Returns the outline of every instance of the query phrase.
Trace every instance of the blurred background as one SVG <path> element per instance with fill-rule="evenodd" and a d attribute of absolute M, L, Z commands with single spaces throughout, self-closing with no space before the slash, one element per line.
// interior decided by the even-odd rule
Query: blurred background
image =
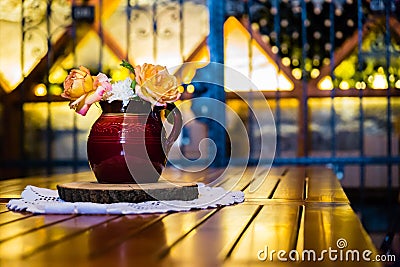
<path fill-rule="evenodd" d="M 341 182 L 368 231 L 379 234 L 387 229 L 398 200 L 399 179 L 400 117 L 400 0 L 257 0 L 228 0 L 224 1 L 190 0 L 94 0 L 88 1 L 46 0 L 0 0 L 0 131 L 0 179 L 89 170 L 86 154 L 86 141 L 89 129 L 101 112 L 100 108 L 92 108 L 85 117 L 74 114 L 68 107 L 68 101 L 60 97 L 63 81 L 71 69 L 83 65 L 89 68 L 93 73 L 104 72 L 116 81 L 125 78 L 129 74 L 119 66 L 121 59 L 126 59 L 134 65 L 146 62 L 174 67 L 186 62 L 202 61 L 194 67 L 181 69 L 177 74 L 181 82 L 182 101 L 189 101 L 194 97 L 205 96 L 221 100 L 237 112 L 248 130 L 250 143 L 250 165 L 259 162 L 260 131 L 254 130 L 251 109 L 258 110 L 263 99 L 259 99 L 252 93 L 259 90 L 267 100 L 274 115 L 277 137 L 276 152 L 273 165 L 324 165 L 332 168 Z M 199 154 L 198 141 L 209 136 L 218 146 L 217 158 L 213 166 L 222 166 L 226 163 L 230 146 L 243 146 L 241 140 L 232 136 L 227 140 L 217 127 L 205 120 L 193 120 L 185 126 L 170 155 L 176 163 L 180 156 L 178 149 L 189 159 L 209 156 Z M 223 63 L 250 78 L 256 87 L 217 88 L 192 82 L 207 66 L 209 61 Z M 201 113 L 202 107 L 193 106 L 183 112 L 184 116 L 193 117 Z M 226 127 L 234 133 L 235 123 L 226 115 Z M 237 95 L 251 100 L 249 105 Z M 233 78 L 222 74 L 225 81 Z"/>

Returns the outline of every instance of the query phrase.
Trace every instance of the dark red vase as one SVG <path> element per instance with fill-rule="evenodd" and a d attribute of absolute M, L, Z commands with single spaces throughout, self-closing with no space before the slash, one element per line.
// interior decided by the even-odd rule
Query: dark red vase
<path fill-rule="evenodd" d="M 103 111 L 101 115 L 94 123 L 90 131 L 87 144 L 87 153 L 90 166 L 94 173 L 99 183 L 152 183 L 157 182 L 166 164 L 167 159 L 166 157 L 172 145 L 179 136 L 182 125 L 182 118 L 180 113 L 174 104 L 168 104 L 166 108 L 156 106 L 152 109 L 149 102 L 139 100 L 131 100 L 125 108 L 121 101 L 114 101 L 110 103 L 103 101 L 99 102 Z M 169 136 L 167 137 L 163 125 L 162 114 L 165 109 L 169 110 L 170 114 L 173 118 L 173 127 Z"/>

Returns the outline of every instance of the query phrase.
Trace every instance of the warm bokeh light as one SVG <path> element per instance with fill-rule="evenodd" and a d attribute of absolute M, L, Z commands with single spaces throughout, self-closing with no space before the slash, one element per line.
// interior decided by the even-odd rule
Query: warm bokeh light
<path fill-rule="evenodd" d="M 400 89 L 400 80 L 397 80 L 395 84 L 395 87 L 398 89 Z"/>
<path fill-rule="evenodd" d="M 311 78 L 316 79 L 320 74 L 320 73 L 319 69 L 314 69 L 316 68 L 312 69 L 310 76 L 311 74 Z"/>
<path fill-rule="evenodd" d="M 295 58 L 293 58 L 292 61 L 293 66 L 299 66 L 300 62 L 299 63 L 299 59 Z"/>
<path fill-rule="evenodd" d="M 300 68 L 296 68 L 292 70 L 292 75 L 298 80 L 300 80 L 302 77 L 302 70 Z"/>
<path fill-rule="evenodd" d="M 191 84 L 189 84 L 186 89 L 189 94 L 190 92 L 190 94 L 194 93 L 195 89 L 195 87 Z"/>
<path fill-rule="evenodd" d="M 184 92 L 184 88 L 181 84 L 179 87 L 178 85 L 178 89 L 179 93 L 183 93 Z"/>
<path fill-rule="evenodd" d="M 47 95 L 47 89 L 45 85 L 46 84 L 40 83 L 42 84 L 37 84 L 33 89 L 35 96 L 43 96 Z"/>
<path fill-rule="evenodd" d="M 68 72 L 59 66 L 58 66 L 53 69 L 55 70 L 51 70 L 49 76 L 49 82 L 55 84 L 59 84 L 63 83 L 64 79 L 67 77 L 68 73 Z"/>
<path fill-rule="evenodd" d="M 57 84 L 51 84 L 49 87 L 49 93 L 52 95 L 61 95 L 61 94 L 63 91 L 63 87 Z"/>
<path fill-rule="evenodd" d="M 332 80 L 330 76 L 325 76 L 324 78 L 319 81 L 318 85 L 317 85 L 320 90 L 331 90 L 333 89 L 333 85 Z"/>
<path fill-rule="evenodd" d="M 289 57 L 286 57 L 282 58 L 282 63 L 284 66 L 289 67 L 291 63 L 291 61 Z"/>
<path fill-rule="evenodd" d="M 362 90 L 366 89 L 366 83 L 362 81 L 363 82 L 356 82 L 355 86 L 356 88 L 357 89 Z"/>
<path fill-rule="evenodd" d="M 375 73 L 372 79 L 372 88 L 375 89 L 387 89 L 388 87 L 388 83 L 385 75 L 380 73 Z"/>
<path fill-rule="evenodd" d="M 350 89 L 350 85 L 348 81 L 343 80 L 343 81 L 340 82 L 339 87 L 339 88 L 343 90 L 347 90 Z"/>

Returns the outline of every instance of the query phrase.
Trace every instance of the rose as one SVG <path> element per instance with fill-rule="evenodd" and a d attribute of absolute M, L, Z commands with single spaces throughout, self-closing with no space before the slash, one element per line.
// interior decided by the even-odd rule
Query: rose
<path fill-rule="evenodd" d="M 96 77 L 92 77 L 89 70 L 82 66 L 78 69 L 73 69 L 67 77 L 64 82 L 64 92 L 60 95 L 73 101 L 70 102 L 70 108 L 75 110 L 78 114 L 85 115 L 92 104 L 102 99 L 104 94 L 105 93 L 111 91 L 112 87 L 107 76 L 103 73 L 99 73 Z"/>
<path fill-rule="evenodd" d="M 135 79 L 137 83 L 135 87 L 136 92 L 139 97 L 149 102 L 153 105 L 162 106 L 175 101 L 180 98 L 180 94 L 177 87 L 177 81 L 175 76 L 169 74 L 166 68 L 162 66 L 158 65 L 146 64 L 146 63 L 141 66 L 137 66 L 134 68 L 135 72 Z"/>

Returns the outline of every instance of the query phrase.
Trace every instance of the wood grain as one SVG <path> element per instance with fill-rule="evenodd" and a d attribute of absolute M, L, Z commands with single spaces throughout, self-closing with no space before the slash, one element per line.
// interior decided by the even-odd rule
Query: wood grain
<path fill-rule="evenodd" d="M 57 185 L 57 188 L 60 198 L 65 201 L 72 202 L 83 202 L 106 203 L 128 202 L 133 203 L 155 200 L 184 200 L 186 201 L 196 199 L 198 196 L 198 191 L 197 184 L 189 183 L 171 183 L 163 182 L 144 184 L 102 184 L 95 182 L 73 182 Z"/>
<path fill-rule="evenodd" d="M 21 266 L 39 267 L 46 266 L 86 266 L 226 266 L 231 267 L 240 266 L 345 266 L 383 266 L 378 262 L 332 261 L 328 259 L 318 262 L 299 262 L 260 261 L 257 257 L 258 252 L 267 246 L 270 250 L 297 250 L 301 252 L 308 249 L 314 249 L 318 252 L 324 249 L 337 249 L 336 241 L 340 238 L 346 239 L 349 249 L 371 250 L 375 256 L 379 253 L 351 207 L 338 181 L 330 169 L 315 167 L 291 167 L 267 168 L 234 168 L 228 171 L 208 169 L 198 173 L 185 172 L 174 169 L 166 169 L 164 179 L 169 181 L 202 182 L 214 184 L 230 190 L 244 190 L 246 199 L 245 203 L 224 207 L 186 212 L 145 215 L 42 215 L 7 211 L 4 202 L 0 207 L 0 266 L 14 267 Z M 54 187 L 59 184 L 88 180 L 89 173 L 73 175 L 57 176 L 10 180 L 6 183 L 0 182 L 0 198 L 4 192 L 14 192 L 18 196 L 27 184 Z"/>

